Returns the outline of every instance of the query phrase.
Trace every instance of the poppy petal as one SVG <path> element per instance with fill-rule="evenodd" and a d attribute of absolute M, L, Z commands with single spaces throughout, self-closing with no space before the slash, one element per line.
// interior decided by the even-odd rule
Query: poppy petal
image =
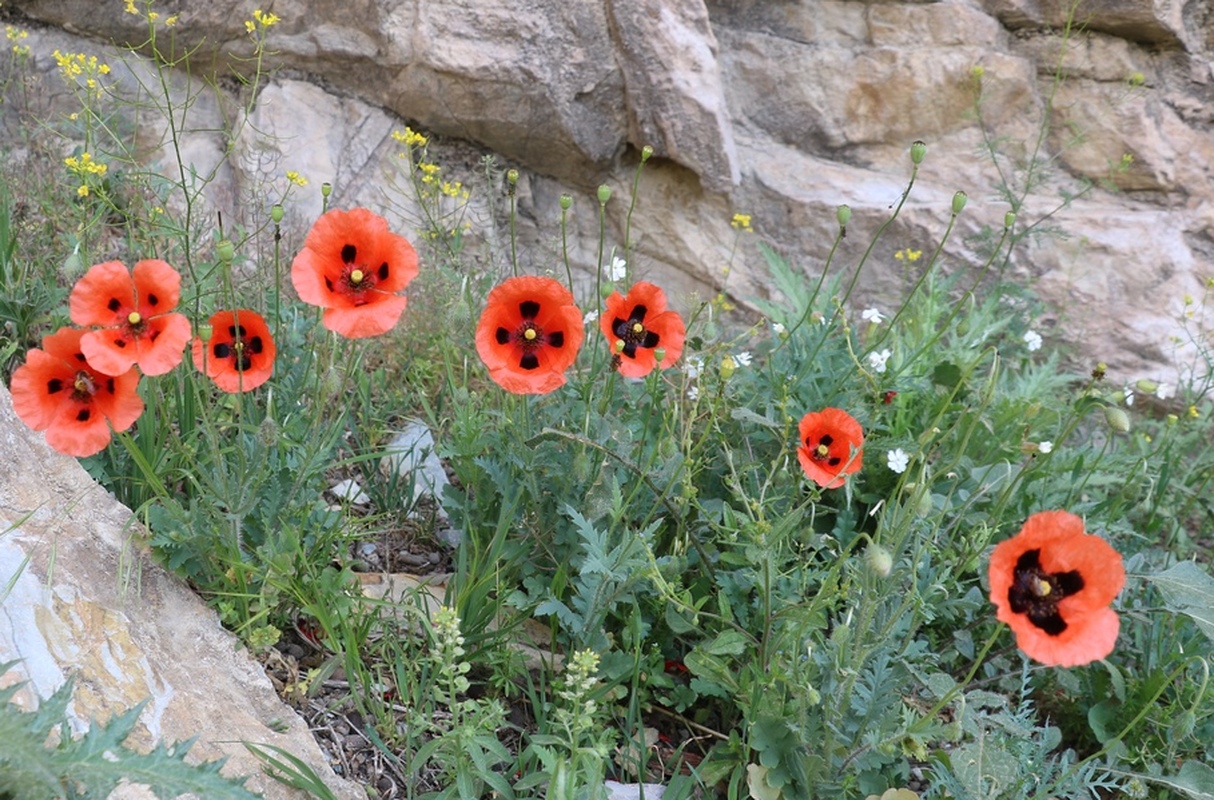
<path fill-rule="evenodd" d="M 122 324 L 130 313 L 135 310 L 135 288 L 130 272 L 121 261 L 110 261 L 94 265 L 76 282 L 69 296 L 69 314 L 73 323 L 83 326 L 112 326 Z"/>
<path fill-rule="evenodd" d="M 321 322 L 326 329 L 352 339 L 378 336 L 392 329 L 397 323 L 407 305 L 407 297 L 376 292 L 378 299 L 363 305 L 346 307 L 339 305 L 325 309 Z"/>
<path fill-rule="evenodd" d="M 577 308 L 569 291 L 554 279 L 529 276 L 518 276 L 504 281 L 491 291 L 476 330 L 476 347 L 493 380 L 508 391 L 521 394 L 545 394 L 566 383 L 565 371 L 574 363 L 585 335 L 581 312 Z"/>
<path fill-rule="evenodd" d="M 112 433 L 104 415 L 90 403 L 69 403 L 60 409 L 46 432 L 47 443 L 57 451 L 75 457 L 85 457 L 93 455 L 104 449 L 111 441 Z"/>
<path fill-rule="evenodd" d="M 183 314 L 170 313 L 148 318 L 143 336 L 136 340 L 137 363 L 143 374 L 151 376 L 166 374 L 176 367 L 182 360 L 185 345 L 190 341 L 191 327 L 188 319 Z"/>
<path fill-rule="evenodd" d="M 92 369 L 108 375 L 119 375 L 128 372 L 136 362 L 138 353 L 135 341 L 128 333 L 126 327 L 110 327 L 85 332 L 80 343 L 80 348 Z"/>
<path fill-rule="evenodd" d="M 74 373 L 65 362 L 35 347 L 28 352 L 25 362 L 14 371 L 11 380 L 11 392 L 14 411 L 27 426 L 36 431 L 43 431 L 49 426 L 63 404 L 68 401 Z"/>
<path fill-rule="evenodd" d="M 175 308 L 180 298 L 181 275 L 165 261 L 155 259 L 137 261 L 133 268 L 132 275 L 139 306 L 137 310 L 144 318 L 168 312 Z"/>

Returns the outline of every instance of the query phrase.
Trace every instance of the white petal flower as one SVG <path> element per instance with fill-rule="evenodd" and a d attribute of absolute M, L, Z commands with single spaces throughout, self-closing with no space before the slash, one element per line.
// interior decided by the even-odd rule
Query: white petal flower
<path fill-rule="evenodd" d="M 583 322 L 585 326 L 596 320 L 600 313 L 596 310 L 588 312 L 584 315 Z"/>
<path fill-rule="evenodd" d="M 903 473 L 909 465 L 909 456 L 901 447 L 887 452 L 887 465 L 890 470 L 898 474 Z"/>
<path fill-rule="evenodd" d="M 786 327 L 782 323 L 776 322 L 772 322 L 772 330 L 776 335 L 780 335 L 786 332 Z"/>
<path fill-rule="evenodd" d="M 1040 334 L 1035 331 L 1030 329 L 1023 334 L 1023 339 L 1029 352 L 1033 352 L 1041 348 L 1043 340 Z"/>
<path fill-rule="evenodd" d="M 750 365 L 752 361 L 752 354 L 748 351 L 744 351 L 734 356 L 734 360 L 739 366 L 746 367 Z"/>
<path fill-rule="evenodd" d="M 1168 384 L 1164 383 L 1160 383 L 1155 392 L 1157 398 L 1161 400 L 1166 400 L 1174 395 L 1174 388 Z"/>
<path fill-rule="evenodd" d="M 861 315 L 862 319 L 866 320 L 874 324 L 880 324 L 885 319 L 878 308 L 869 308 L 862 311 Z"/>
<path fill-rule="evenodd" d="M 1124 402 L 1127 407 L 1133 406 L 1134 400 L 1134 391 L 1132 387 L 1126 386 L 1124 390 Z"/>
<path fill-rule="evenodd" d="M 611 263 L 604 266 L 604 270 L 607 277 L 614 282 L 622 280 L 626 275 L 626 264 L 625 260 L 615 256 L 613 256 Z"/>
<path fill-rule="evenodd" d="M 697 356 L 691 356 L 684 359 L 682 367 L 683 371 L 689 379 L 695 380 L 702 374 L 704 363 L 703 357 Z"/>
<path fill-rule="evenodd" d="M 890 350 L 887 348 L 879 352 L 870 352 L 867 357 L 871 369 L 878 373 L 885 373 L 887 368 L 887 363 L 892 354 Z"/>
<path fill-rule="evenodd" d="M 698 399 L 700 391 L 698 385 L 693 385 L 687 389 L 687 395 L 688 399 L 694 402 Z"/>
<path fill-rule="evenodd" d="M 1043 441 L 1038 444 L 1038 451 L 1043 454 L 1048 454 L 1052 452 L 1053 447 L 1053 443 L 1050 441 Z"/>

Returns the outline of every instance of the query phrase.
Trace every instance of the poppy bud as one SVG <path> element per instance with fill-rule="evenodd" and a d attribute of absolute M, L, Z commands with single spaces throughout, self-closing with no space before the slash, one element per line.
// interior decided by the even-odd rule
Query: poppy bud
<path fill-rule="evenodd" d="M 965 206 L 968 198 L 967 194 L 963 191 L 959 191 L 955 193 L 952 202 L 952 213 L 956 215 L 961 213 Z"/>
<path fill-rule="evenodd" d="M 654 150 L 651 145 L 645 145 L 641 151 L 641 162 L 645 164 L 653 154 Z"/>
<path fill-rule="evenodd" d="M 506 176 L 508 183 L 512 186 L 517 185 L 519 178 L 519 173 L 517 169 L 512 168 L 507 171 Z"/>
<path fill-rule="evenodd" d="M 1015 212 L 1009 211 L 1005 213 L 1004 222 L 1004 228 L 1010 228 L 1014 225 L 1016 217 Z"/>
<path fill-rule="evenodd" d="M 1130 428 L 1130 421 L 1126 412 L 1121 408 L 1114 406 L 1105 406 L 1104 410 L 1107 423 L 1112 430 L 1119 432 L 1129 432 Z"/>
<path fill-rule="evenodd" d="M 599 292 L 601 297 L 605 299 L 611 296 L 615 291 L 613 284 L 609 283 L 605 283 L 600 287 Z"/>
<path fill-rule="evenodd" d="M 276 203 L 271 207 L 270 215 L 272 220 L 276 225 L 281 223 L 284 217 L 284 207 L 280 204 Z"/>
<path fill-rule="evenodd" d="M 884 578 L 889 576 L 892 570 L 893 563 L 891 555 L 888 550 L 881 546 L 876 544 L 870 544 L 866 549 L 864 558 L 866 564 L 870 570 L 878 576 Z"/>
<path fill-rule="evenodd" d="M 321 191 L 322 197 L 327 198 L 331 195 L 332 189 L 332 183 L 325 181 L 321 186 Z"/>
<path fill-rule="evenodd" d="M 918 499 L 916 511 L 920 517 L 926 517 L 932 513 L 934 507 L 932 494 L 929 490 L 925 489 L 920 495 Z"/>
<path fill-rule="evenodd" d="M 1094 380 L 1103 380 L 1106 374 L 1107 366 L 1104 362 L 1098 362 L 1092 371 L 1091 375 Z"/>
<path fill-rule="evenodd" d="M 727 355 L 721 360 L 720 371 L 720 375 L 723 380 L 729 380 L 736 370 L 737 365 L 734 359 L 731 356 Z"/>
<path fill-rule="evenodd" d="M 279 427 L 275 420 L 271 417 L 267 416 L 262 421 L 258 428 L 256 435 L 256 440 L 262 447 L 269 448 L 273 446 L 278 442 L 279 436 Z"/>
<path fill-rule="evenodd" d="M 566 211 L 570 209 L 573 203 L 573 199 L 571 195 L 567 194 L 562 194 L 559 199 L 559 204 L 561 209 Z"/>
<path fill-rule="evenodd" d="M 601 205 L 605 205 L 610 199 L 612 192 L 611 187 L 605 184 L 598 186 L 597 193 L 597 198 Z"/>
<path fill-rule="evenodd" d="M 204 323 L 197 326 L 197 332 L 200 340 L 204 343 L 209 342 L 213 334 L 213 326 L 208 323 Z"/>
<path fill-rule="evenodd" d="M 216 246 L 216 252 L 217 256 L 221 262 L 226 264 L 231 262 L 234 257 L 234 244 L 230 239 L 224 238 L 219 241 Z"/>
<path fill-rule="evenodd" d="M 910 153 L 913 164 L 918 165 L 922 162 L 925 156 L 927 147 L 925 143 L 921 140 L 917 140 L 911 144 Z"/>
<path fill-rule="evenodd" d="M 852 211 L 848 205 L 842 204 L 837 208 L 836 215 L 838 223 L 841 227 L 845 227 L 849 222 L 852 216 Z"/>
<path fill-rule="evenodd" d="M 653 349 L 653 355 L 656 363 L 660 365 L 665 359 L 666 355 L 666 349 L 659 347 Z"/>

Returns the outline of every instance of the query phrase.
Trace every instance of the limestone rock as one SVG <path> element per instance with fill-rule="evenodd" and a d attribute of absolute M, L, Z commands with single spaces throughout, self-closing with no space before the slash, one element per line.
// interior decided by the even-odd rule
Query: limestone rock
<path fill-rule="evenodd" d="M 79 733 L 90 718 L 107 719 L 150 697 L 129 745 L 141 747 L 199 737 L 189 754 L 191 761 L 228 757 L 224 775 L 250 777 L 246 785 L 268 798 L 298 798 L 302 795 L 267 777 L 241 741 L 278 745 L 308 763 L 340 798 L 366 797 L 362 790 L 336 777 L 302 720 L 279 700 L 263 670 L 219 624 L 218 619 L 186 585 L 150 561 L 128 511 L 87 475 L 76 460 L 56 453 L 15 417 L 8 390 L 0 388 L 0 585 L 0 661 L 22 659 L 7 679 L 29 681 L 17 696 L 27 708 L 53 693 L 72 674 L 76 680 L 70 712 L 72 727 Z"/>

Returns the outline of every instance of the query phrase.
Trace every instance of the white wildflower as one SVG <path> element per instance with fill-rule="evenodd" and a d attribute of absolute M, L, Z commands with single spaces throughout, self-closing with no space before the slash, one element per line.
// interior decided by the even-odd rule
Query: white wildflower
<path fill-rule="evenodd" d="M 588 312 L 584 315 L 583 321 L 584 325 L 588 325 L 597 319 L 600 313 L 596 310 Z"/>
<path fill-rule="evenodd" d="M 1124 402 L 1127 407 L 1133 406 L 1134 400 L 1134 392 L 1133 388 L 1127 385 L 1124 390 Z"/>
<path fill-rule="evenodd" d="M 1041 335 L 1035 331 L 1030 329 L 1023 334 L 1023 339 L 1029 352 L 1033 352 L 1038 350 L 1042 347 L 1043 341 Z"/>
<path fill-rule="evenodd" d="M 1038 451 L 1043 454 L 1047 454 L 1051 453 L 1053 449 L 1053 445 L 1052 441 L 1043 441 L 1038 444 Z"/>
<path fill-rule="evenodd" d="M 783 335 L 786 331 L 786 327 L 781 323 L 777 322 L 773 322 L 771 327 L 774 334 L 779 335 Z"/>
<path fill-rule="evenodd" d="M 874 324 L 879 324 L 885 320 L 878 308 L 869 308 L 862 311 L 861 318 Z"/>
<path fill-rule="evenodd" d="M 688 399 L 694 402 L 698 399 L 700 392 L 698 385 L 693 385 L 687 389 L 687 395 Z"/>
<path fill-rule="evenodd" d="M 614 282 L 622 280 L 626 275 L 626 260 L 613 256 L 610 264 L 604 266 L 605 273 L 609 280 Z"/>
<path fill-rule="evenodd" d="M 874 351 L 869 353 L 867 357 L 868 362 L 871 369 L 879 374 L 886 372 L 887 367 L 887 363 L 892 354 L 890 350 L 887 348 L 879 352 Z"/>
<path fill-rule="evenodd" d="M 684 360 L 682 367 L 683 371 L 689 379 L 694 380 L 698 379 L 703 371 L 704 361 L 702 357 L 698 356 L 690 356 Z"/>
<path fill-rule="evenodd" d="M 1160 383 L 1155 392 L 1157 398 L 1161 400 L 1166 400 L 1174 395 L 1174 387 L 1165 383 Z"/>
<path fill-rule="evenodd" d="M 887 465 L 889 469 L 895 473 L 900 474 L 904 472 L 909 465 L 909 456 L 901 447 L 887 452 Z"/>
<path fill-rule="evenodd" d="M 737 365 L 744 367 L 750 366 L 753 357 L 749 351 L 743 351 L 733 357 Z"/>

